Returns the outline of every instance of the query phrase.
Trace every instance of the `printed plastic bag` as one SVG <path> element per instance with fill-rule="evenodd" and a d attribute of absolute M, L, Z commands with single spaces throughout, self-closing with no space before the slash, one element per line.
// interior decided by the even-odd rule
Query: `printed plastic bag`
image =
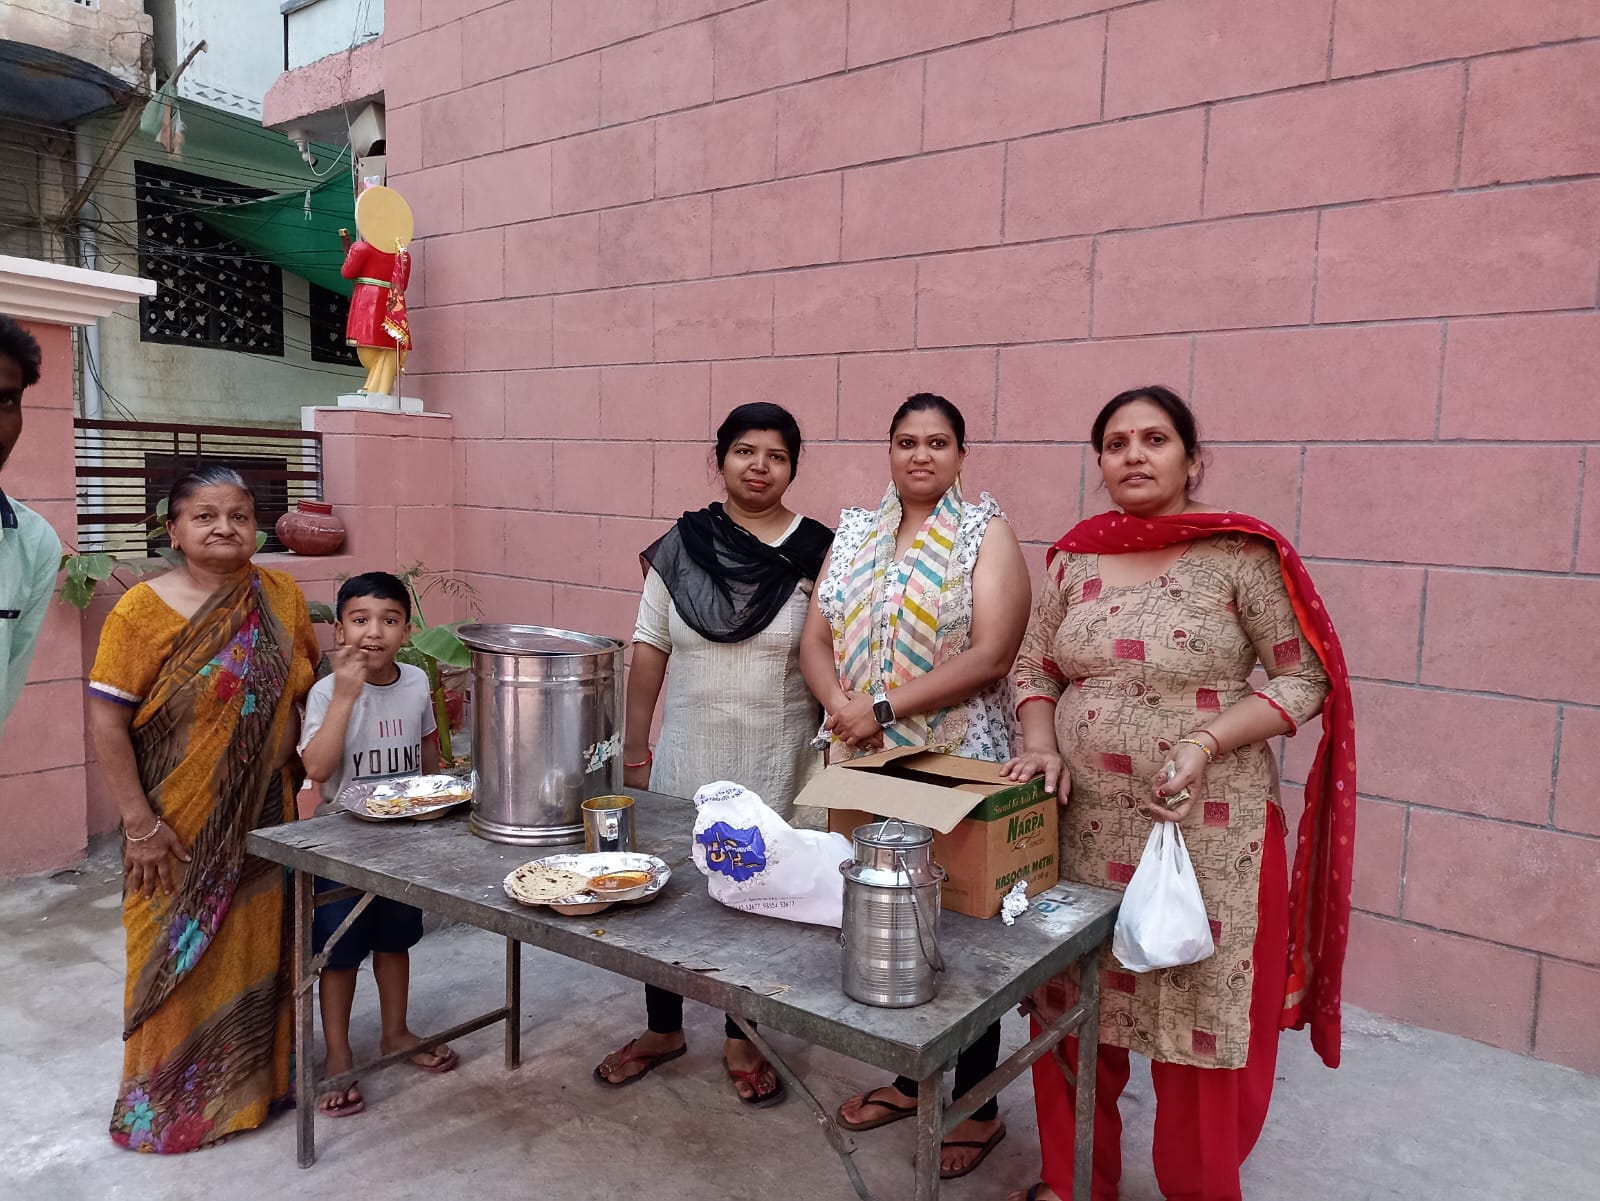
<path fill-rule="evenodd" d="M 1113 935 L 1113 955 L 1127 970 L 1137 973 L 1199 962 L 1215 953 L 1210 923 L 1178 823 L 1156 822 L 1137 867 L 1126 888 Z"/>
<path fill-rule="evenodd" d="M 707 877 L 710 897 L 735 909 L 806 923 L 840 928 L 842 918 L 843 879 L 838 866 L 851 857 L 851 843 L 841 834 L 793 828 L 754 793 L 733 782 L 721 781 L 701 787 L 694 797 L 697 813 L 693 831 L 692 852 L 696 867 Z"/>

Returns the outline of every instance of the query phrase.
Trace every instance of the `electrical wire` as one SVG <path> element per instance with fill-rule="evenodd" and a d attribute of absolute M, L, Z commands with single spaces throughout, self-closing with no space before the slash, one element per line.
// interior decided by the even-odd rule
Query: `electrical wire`
<path fill-rule="evenodd" d="M 196 215 L 196 205 L 151 196 L 150 182 L 131 167 L 108 166 L 102 170 L 95 189 L 148 210 L 129 218 L 108 218 L 92 194 L 90 200 L 96 215 L 91 221 L 73 221 L 71 230 L 63 230 L 37 212 L 31 224 L 0 221 L 0 227 L 59 236 L 81 236 L 77 227 L 85 224 L 112 244 L 142 257 L 159 258 L 229 259 L 283 268 L 285 259 L 311 256 L 343 263 L 344 249 L 293 251 L 275 260 L 256 255 L 239 246 L 236 250 L 172 247 L 131 242 L 120 231 L 127 226 L 137 227 L 173 214 Z M 317 189 L 334 172 L 352 148 L 347 140 L 327 169 L 319 173 L 308 161 L 306 175 L 238 161 L 231 162 L 196 154 L 173 156 L 187 166 L 210 165 L 267 182 L 283 181 L 279 192 L 241 199 L 240 189 L 261 190 L 222 181 L 211 191 L 218 199 L 211 206 L 237 208 Z M 65 160 L 65 156 L 40 143 L 50 140 L 80 139 L 102 153 L 112 142 L 111 136 L 80 128 L 74 129 L 11 117 L 0 119 L 0 147 L 53 160 Z M 185 288 L 167 288 L 180 300 L 220 315 L 225 322 L 310 356 L 325 348 L 297 339 L 283 330 L 249 322 Z M 251 128 L 211 115 L 203 104 L 195 103 L 184 114 L 186 122 L 194 117 L 232 133 L 257 137 L 280 153 L 292 144 L 285 135 Z M 244 353 L 294 369 L 334 378 L 349 363 L 303 364 L 284 356 L 238 347 L 204 347 Z M 106 386 L 99 366 L 84 341 L 84 363 L 104 402 L 128 421 L 136 418 L 132 410 Z M 98 252 L 112 267 L 137 272 L 136 265 L 100 246 Z M 285 315 L 311 323 L 312 314 L 289 305 L 280 292 L 279 305 Z M 137 325 L 142 339 L 146 329 L 142 318 L 114 309 L 114 315 Z M 54 261 L 69 262 L 64 249 L 56 256 L 53 236 L 43 239 Z M 207 190 L 204 184 L 182 184 L 194 199 L 203 199 Z M 260 222 L 263 227 L 273 221 L 270 213 Z M 151 164 L 159 169 L 163 164 L 157 159 Z"/>
<path fill-rule="evenodd" d="M 352 149 L 348 141 L 345 146 L 341 148 L 328 170 L 319 174 L 312 163 L 308 163 L 308 167 L 312 175 L 319 180 L 326 179 L 338 165 L 345 155 Z M 354 164 L 352 159 L 352 172 L 354 169 Z"/>
<path fill-rule="evenodd" d="M 311 365 L 295 362 L 287 358 L 238 347 L 221 348 L 212 346 L 191 346 L 192 349 L 220 350 L 226 353 L 242 353 L 269 360 L 273 363 L 292 369 L 311 372 L 326 377 L 336 375 L 342 367 L 348 369 L 350 365 L 329 363 L 324 365 Z M 131 322 L 143 328 L 139 318 L 131 316 L 118 310 L 112 310 L 115 316 Z M 189 345 L 182 343 L 163 343 L 169 345 Z"/>
<path fill-rule="evenodd" d="M 114 395 L 104 383 L 100 372 L 86 340 L 82 345 L 85 364 L 104 401 L 109 401 L 113 408 L 126 420 L 136 420 L 134 413 Z"/>
<path fill-rule="evenodd" d="M 98 232 L 117 247 L 134 255 L 157 259 L 186 256 L 199 260 L 213 261 L 219 258 L 246 260 L 268 266 L 280 266 L 277 261 L 225 252 L 192 250 L 175 255 L 154 246 L 143 249 L 112 232 L 103 230 Z M 138 275 L 137 264 L 126 257 L 109 250 L 102 244 L 98 256 L 119 270 Z M 297 308 L 285 298 L 281 305 L 287 315 L 310 322 L 314 316 L 310 311 Z M 63 251 L 59 256 L 46 260 L 66 265 L 78 264 Z M 0 222 L 0 228 L 35 231 L 36 227 Z M 178 291 L 179 295 L 196 303 L 204 303 L 197 298 Z M 289 274 L 298 274 L 289 269 Z M 318 286 L 307 281 L 313 287 Z"/>
<path fill-rule="evenodd" d="M 263 146 L 279 153 L 289 152 L 295 145 L 285 134 L 248 123 L 245 119 L 214 110 L 199 100 L 187 100 L 181 96 L 176 98 L 180 104 L 189 105 L 183 116 L 187 125 L 192 117 L 201 124 L 235 136 L 261 142 Z M 81 126 L 67 127 L 29 119 L 25 117 L 8 115 L 3 121 L 38 130 L 53 136 L 81 137 L 107 145 L 114 140 L 110 134 Z M 286 168 L 281 173 L 292 174 L 298 169 Z M 322 144 L 329 150 L 335 149 L 332 145 Z M 145 104 L 157 98 L 152 95 Z"/>
<path fill-rule="evenodd" d="M 283 181 L 286 191 L 295 190 L 294 185 L 304 187 L 307 182 L 306 174 L 274 166 L 254 165 L 236 160 L 226 160 L 195 153 L 186 153 L 175 157 L 178 161 L 221 168 L 233 171 L 246 170 L 255 175 Z M 26 130 L 34 130 L 37 137 L 77 138 L 89 143 L 91 149 L 99 151 L 110 145 L 114 139 L 107 135 L 82 129 L 50 125 L 21 118 L 7 116 L 0 119 L 0 134 L 9 126 L 18 127 L 20 137 L 27 137 Z M 245 127 L 230 126 L 231 131 L 251 135 L 259 131 L 263 141 L 279 152 L 292 150 L 295 144 L 284 135 L 263 130 L 253 131 Z M 18 148 L 39 151 L 39 146 L 22 142 L 13 144 Z M 204 112 L 204 106 L 196 106 L 198 112 Z"/>
<path fill-rule="evenodd" d="M 235 325 L 246 329 L 255 334 L 281 341 L 283 345 L 310 354 L 321 348 L 308 341 L 301 341 L 285 331 L 242 320 L 235 314 L 188 289 L 170 286 L 164 290 L 171 298 L 209 310 Z M 295 309 L 280 294 L 279 305 L 286 314 L 311 323 L 312 313 Z M 102 248 L 101 255 L 114 266 L 125 271 L 132 270 L 136 265 L 113 253 L 108 253 Z M 142 253 L 159 258 L 159 251 L 151 250 Z M 133 250 L 138 248 L 120 242 L 124 249 Z M 237 348 L 246 353 L 265 353 L 250 351 L 244 348 Z M 152 298 L 152 304 L 162 298 Z"/>

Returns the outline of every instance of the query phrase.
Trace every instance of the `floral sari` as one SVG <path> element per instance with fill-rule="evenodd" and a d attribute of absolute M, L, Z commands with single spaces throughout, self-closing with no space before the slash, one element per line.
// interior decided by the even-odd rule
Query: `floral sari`
<path fill-rule="evenodd" d="M 186 621 L 145 584 L 129 590 L 107 618 L 89 686 L 92 696 L 135 708 L 130 732 L 142 787 L 152 806 L 191 853 L 173 896 L 124 897 L 123 918 L 127 941 L 123 1080 L 110 1125 L 113 1141 L 135 1150 L 165 1153 L 193 1150 L 259 1124 L 290 1088 L 290 956 L 287 941 L 287 897 L 283 869 L 244 853 L 248 831 L 288 821 L 294 814 L 296 709 L 313 682 L 318 649 L 303 596 L 290 576 L 254 568 Z"/>

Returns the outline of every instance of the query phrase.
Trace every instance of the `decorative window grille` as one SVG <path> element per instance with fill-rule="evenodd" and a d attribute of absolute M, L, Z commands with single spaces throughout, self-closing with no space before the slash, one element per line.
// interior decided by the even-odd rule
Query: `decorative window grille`
<path fill-rule="evenodd" d="M 194 214 L 192 200 L 222 203 L 264 196 L 264 192 L 140 161 L 135 163 L 140 274 L 158 282 L 157 295 L 141 300 L 141 337 L 143 341 L 283 356 L 283 289 L 280 269 L 214 231 Z"/>
<path fill-rule="evenodd" d="M 346 345 L 346 331 L 350 299 L 337 292 L 309 283 L 311 357 L 314 362 L 353 366 L 360 365 L 354 348 Z"/>

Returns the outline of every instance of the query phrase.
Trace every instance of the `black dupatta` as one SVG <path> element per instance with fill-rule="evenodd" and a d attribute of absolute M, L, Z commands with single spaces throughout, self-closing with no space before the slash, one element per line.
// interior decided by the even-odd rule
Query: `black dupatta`
<path fill-rule="evenodd" d="M 661 576 L 682 619 L 709 642 L 740 643 L 765 629 L 782 609 L 801 580 L 816 580 L 832 541 L 833 531 L 813 519 L 802 517 L 798 526 L 782 543 L 771 547 L 729 518 L 718 501 L 704 509 L 684 513 L 669 532 L 646 549 L 640 557 Z"/>

